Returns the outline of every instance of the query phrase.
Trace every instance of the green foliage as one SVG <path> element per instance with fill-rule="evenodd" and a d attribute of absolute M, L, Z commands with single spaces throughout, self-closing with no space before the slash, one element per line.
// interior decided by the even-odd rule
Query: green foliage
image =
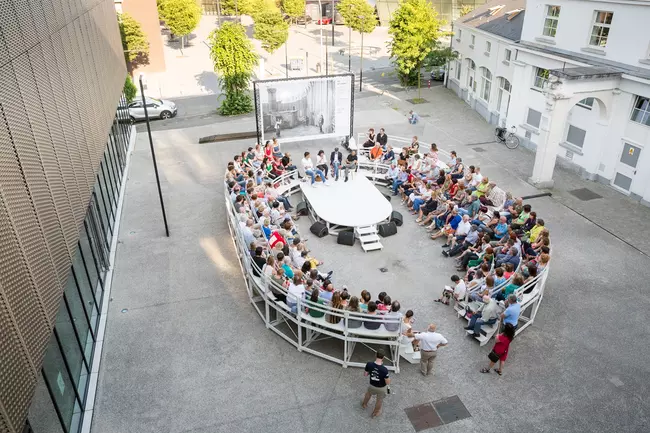
<path fill-rule="evenodd" d="M 446 65 L 450 61 L 458 58 L 458 53 L 453 51 L 450 47 L 443 47 L 439 41 L 434 41 L 431 51 L 427 55 L 423 61 L 423 67 L 430 68 L 436 67 L 440 67 Z"/>
<path fill-rule="evenodd" d="M 126 99 L 128 103 L 132 102 L 134 100 L 137 93 L 137 88 L 135 84 L 133 82 L 130 76 L 127 75 L 123 89 L 124 94 Z"/>
<path fill-rule="evenodd" d="M 373 31 L 377 23 L 377 19 L 375 13 L 375 8 L 369 4 L 366 0 L 342 0 L 338 2 L 337 9 L 343 18 L 346 26 L 350 27 L 354 30 L 361 33 L 369 33 Z"/>
<path fill-rule="evenodd" d="M 157 7 L 160 21 L 161 20 L 165 20 L 164 14 L 164 10 L 165 6 L 168 1 L 169 0 L 157 0 Z"/>
<path fill-rule="evenodd" d="M 461 17 L 466 15 L 470 13 L 474 8 L 474 6 L 470 5 L 461 5 L 460 11 L 460 15 Z"/>
<path fill-rule="evenodd" d="M 402 82 L 410 84 L 415 77 L 416 81 L 420 89 L 420 71 L 425 58 L 432 50 L 435 42 L 440 35 L 440 28 L 443 23 L 437 19 L 437 13 L 428 0 L 403 0 L 393 15 L 389 25 L 389 33 L 393 38 L 388 44 L 389 51 Z"/>
<path fill-rule="evenodd" d="M 127 63 L 132 63 L 149 55 L 149 44 L 140 24 L 132 17 L 128 13 L 118 14 L 118 20 L 124 55 Z"/>
<path fill-rule="evenodd" d="M 244 92 L 233 92 L 225 95 L 225 99 L 222 101 L 220 106 L 217 110 L 220 115 L 236 115 L 248 113 L 254 110 L 252 100 L 249 94 Z"/>
<path fill-rule="evenodd" d="M 240 2 L 237 0 L 219 0 L 219 3 L 221 14 L 225 16 L 235 16 L 242 13 L 240 9 Z"/>
<path fill-rule="evenodd" d="M 282 0 L 281 5 L 282 11 L 287 15 L 293 20 L 301 16 L 305 15 L 305 0 Z"/>
<path fill-rule="evenodd" d="M 164 20 L 166 25 L 172 34 L 179 36 L 184 36 L 190 34 L 198 25 L 202 15 L 202 10 L 196 0 L 159 0 L 159 14 Z"/>
<path fill-rule="evenodd" d="M 214 64 L 214 70 L 218 74 L 222 88 L 225 93 L 225 97 L 218 112 L 225 115 L 243 114 L 252 111 L 252 103 L 248 91 L 250 79 L 252 78 L 254 68 L 258 62 L 258 58 L 251 41 L 247 38 L 245 29 L 241 24 L 232 22 L 224 22 L 221 27 L 212 31 L 208 38 L 211 47 L 210 56 Z"/>
<path fill-rule="evenodd" d="M 284 44 L 288 38 L 288 23 L 283 18 L 281 13 L 277 10 L 266 9 L 254 15 L 254 37 L 262 42 L 262 46 L 267 52 L 272 53 Z"/>

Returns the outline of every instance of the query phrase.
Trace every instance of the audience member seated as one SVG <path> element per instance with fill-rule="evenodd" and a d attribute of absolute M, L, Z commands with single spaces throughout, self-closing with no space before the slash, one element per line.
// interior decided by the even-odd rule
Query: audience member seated
<path fill-rule="evenodd" d="M 330 303 L 330 307 L 335 310 L 343 310 L 343 305 L 341 297 L 341 292 L 337 291 L 332 294 L 331 302 Z M 342 317 L 332 314 L 328 314 L 327 318 L 327 322 L 333 324 L 337 324 L 341 321 Z"/>
<path fill-rule="evenodd" d="M 498 319 L 498 312 L 499 308 L 497 302 L 488 295 L 482 297 L 483 304 L 479 307 L 477 311 L 472 314 L 469 324 L 463 329 L 470 331 L 475 336 L 480 336 L 482 325 L 492 325 L 496 323 Z"/>
<path fill-rule="evenodd" d="M 436 299 L 435 302 L 441 303 L 449 306 L 450 300 L 452 297 L 457 301 L 464 299 L 466 292 L 466 285 L 464 281 L 457 275 L 453 275 L 450 280 L 455 284 L 454 288 L 447 286 L 444 288 L 440 298 Z"/>
<path fill-rule="evenodd" d="M 375 133 L 373 128 L 370 128 L 367 134 L 367 140 L 363 143 L 363 147 L 366 148 L 370 148 L 376 145 L 376 140 Z"/>
<path fill-rule="evenodd" d="M 381 319 L 366 319 L 363 323 L 365 328 L 371 330 L 378 330 L 382 323 Z M 367 314 L 372 315 L 377 315 L 377 304 L 373 301 L 369 301 L 367 308 Z"/>
<path fill-rule="evenodd" d="M 319 290 L 316 288 L 312 288 L 310 298 L 310 302 L 320 305 L 324 305 L 325 303 L 323 299 L 319 297 Z M 324 310 L 317 308 L 308 308 L 308 313 L 311 317 L 318 318 L 322 318 L 325 314 Z M 307 286 L 311 285 L 311 280 L 308 280 Z"/>
<path fill-rule="evenodd" d="M 369 159 L 372 161 L 377 162 L 381 161 L 382 159 L 383 154 L 383 150 L 380 144 L 377 141 L 370 151 Z"/>
<path fill-rule="evenodd" d="M 346 309 L 348 311 L 355 313 L 361 313 L 361 310 L 359 306 L 359 300 L 356 296 L 352 296 Z M 362 323 L 359 319 L 349 318 L 348 321 L 348 328 L 357 328 L 361 327 Z"/>
<path fill-rule="evenodd" d="M 400 303 L 397 301 L 393 301 L 390 305 L 390 310 L 383 316 L 391 321 L 384 322 L 385 329 L 388 331 L 393 332 L 400 330 L 401 326 L 401 321 L 402 315 L 399 311 L 401 307 Z M 390 297 L 385 297 L 385 302 L 390 302 Z"/>

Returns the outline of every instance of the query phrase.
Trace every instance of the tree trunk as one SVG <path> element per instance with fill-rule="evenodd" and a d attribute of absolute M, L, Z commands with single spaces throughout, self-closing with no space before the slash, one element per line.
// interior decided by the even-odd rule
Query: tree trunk
<path fill-rule="evenodd" d="M 184 35 L 182 35 L 181 37 L 180 35 L 181 43 L 181 53 L 184 48 Z"/>
<path fill-rule="evenodd" d="M 418 99 L 421 99 L 421 69 L 422 63 L 420 62 L 418 66 Z"/>

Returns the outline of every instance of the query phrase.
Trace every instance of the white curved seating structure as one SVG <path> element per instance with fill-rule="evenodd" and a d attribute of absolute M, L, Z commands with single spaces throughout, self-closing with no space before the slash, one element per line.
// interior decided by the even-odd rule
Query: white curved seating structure
<path fill-rule="evenodd" d="M 386 368 L 399 373 L 399 359 L 401 318 L 365 314 L 333 309 L 326 305 L 315 304 L 306 299 L 296 299 L 296 305 L 293 311 L 285 302 L 279 301 L 273 292 L 287 295 L 286 289 L 267 278 L 253 261 L 243 236 L 226 186 L 225 197 L 228 224 L 247 287 L 248 295 L 251 303 L 268 328 L 275 332 L 300 351 L 304 351 L 340 364 L 344 367 L 365 367 L 369 354 L 359 358 L 354 357 L 355 347 L 359 344 L 374 348 L 385 347 L 387 355 Z M 312 309 L 326 314 L 320 318 L 314 317 L 306 313 L 305 309 Z M 331 315 L 339 319 L 337 324 L 330 323 L 326 318 Z M 283 189 L 288 190 L 295 187 L 286 182 Z"/>
<path fill-rule="evenodd" d="M 402 319 L 335 310 L 326 305 L 315 304 L 307 300 L 297 300 L 294 311 L 285 303 L 277 299 L 273 292 L 286 295 L 286 290 L 263 276 L 262 272 L 253 261 L 241 231 L 226 185 L 225 196 L 227 220 L 247 288 L 248 295 L 251 303 L 267 327 L 291 344 L 299 351 L 307 352 L 347 367 L 364 367 L 368 357 L 354 358 L 354 350 L 357 344 L 375 348 L 388 347 L 385 366 L 392 371 L 399 372 L 400 350 L 411 352 L 404 354 L 410 362 L 417 362 L 419 354 L 414 357 L 409 344 L 401 344 L 400 331 Z M 534 279 L 514 291 L 522 307 L 516 336 L 533 323 L 542 300 L 549 269 L 548 263 L 546 268 Z M 385 173 L 390 169 L 388 165 L 367 161 L 359 161 L 359 171 L 374 183 L 388 184 Z M 297 169 L 271 180 L 280 193 L 293 194 L 301 190 Z M 483 331 L 488 333 L 477 338 L 483 347 L 495 335 L 500 325 L 499 321 L 492 327 L 484 327 Z M 454 306 L 460 317 L 464 317 L 464 309 L 468 302 L 470 290 L 465 299 Z M 306 308 L 326 313 L 323 317 L 317 318 L 305 313 Z M 373 323 L 380 322 L 378 329 L 369 329 L 364 323 Z M 338 323 L 332 324 L 326 318 L 330 315 L 339 319 Z M 493 290 L 500 290 L 512 280 L 510 280 Z M 531 287 L 530 293 L 523 293 Z M 521 260 L 516 272 L 521 268 Z"/>

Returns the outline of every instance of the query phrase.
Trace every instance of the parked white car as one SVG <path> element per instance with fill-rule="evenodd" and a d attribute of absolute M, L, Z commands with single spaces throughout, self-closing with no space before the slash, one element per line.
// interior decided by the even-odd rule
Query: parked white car
<path fill-rule="evenodd" d="M 176 104 L 168 100 L 162 100 L 146 97 L 146 106 L 150 119 L 160 118 L 161 119 L 168 119 L 176 116 L 177 112 L 177 108 Z M 141 98 L 137 98 L 128 104 L 128 112 L 132 122 L 145 119 L 145 111 Z"/>

